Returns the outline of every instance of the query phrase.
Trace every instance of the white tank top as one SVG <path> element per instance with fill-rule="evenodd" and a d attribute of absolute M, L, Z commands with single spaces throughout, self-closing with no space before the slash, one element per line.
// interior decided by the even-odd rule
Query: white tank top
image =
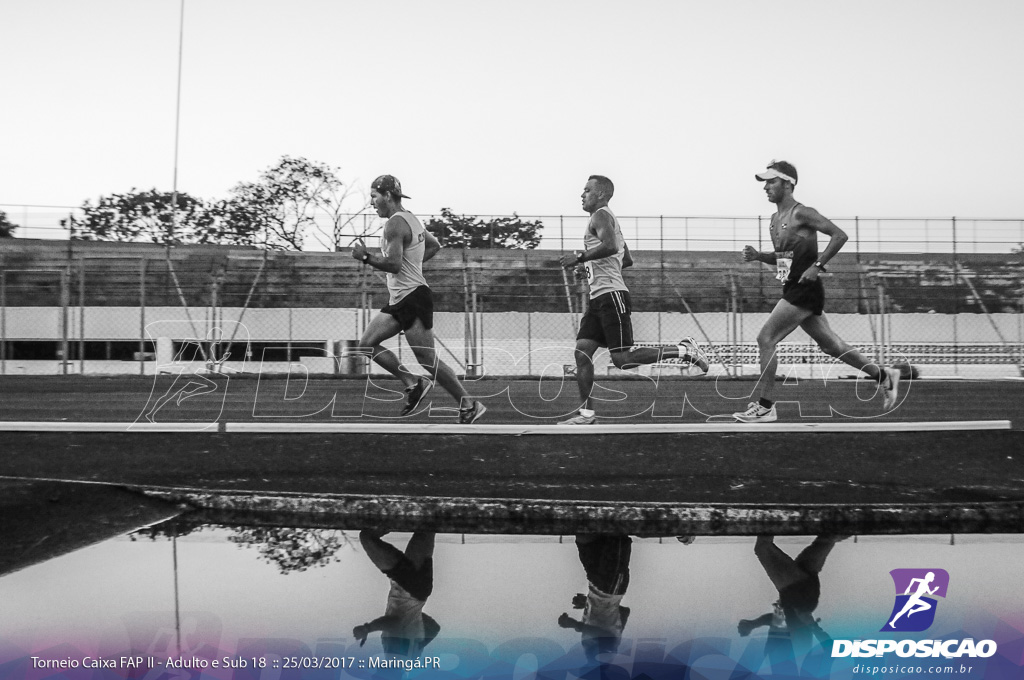
<path fill-rule="evenodd" d="M 622 275 L 622 264 L 624 257 L 625 241 L 617 218 L 608 207 L 604 206 L 593 214 L 605 209 L 611 217 L 614 225 L 615 243 L 617 250 L 616 254 L 603 258 L 589 261 L 584 263 L 590 288 L 590 299 L 595 298 L 603 294 L 614 291 L 628 291 Z M 584 245 L 587 250 L 600 246 L 602 242 L 591 230 L 589 224 L 584 239 Z"/>
<path fill-rule="evenodd" d="M 416 216 L 406 210 L 395 214 L 403 217 L 411 229 L 411 239 L 409 245 L 405 247 L 400 269 L 397 274 L 388 273 L 386 278 L 390 296 L 389 304 L 394 304 L 400 301 L 419 286 L 427 285 L 422 270 L 422 266 L 425 249 L 425 230 Z M 381 248 L 382 254 L 386 257 L 390 243 L 382 239 Z M 400 243 L 395 247 L 401 247 Z"/>

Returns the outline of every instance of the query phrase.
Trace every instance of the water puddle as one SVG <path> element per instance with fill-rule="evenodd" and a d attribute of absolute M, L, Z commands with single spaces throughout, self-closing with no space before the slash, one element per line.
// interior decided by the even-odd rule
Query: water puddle
<path fill-rule="evenodd" d="M 28 566 L 0 578 L 0 676 L 6 680 L 57 678 L 247 678 L 446 677 L 455 678 L 682 677 L 687 668 L 693 678 L 790 677 L 851 678 L 870 674 L 888 677 L 1020 678 L 1024 672 L 1024 602 L 1020 582 L 1024 535 L 789 536 L 783 537 L 638 537 L 608 533 L 554 536 L 433 533 L 425 530 L 388 533 L 341 529 L 210 525 L 174 520 Z M 876 656 L 878 639 L 900 646 Z"/>

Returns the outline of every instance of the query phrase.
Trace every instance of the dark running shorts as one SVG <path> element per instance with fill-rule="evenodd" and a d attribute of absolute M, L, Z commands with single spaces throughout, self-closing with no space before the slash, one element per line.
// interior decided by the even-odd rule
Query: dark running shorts
<path fill-rule="evenodd" d="M 433 565 L 432 558 L 426 559 L 421 567 L 417 569 L 410 559 L 403 555 L 396 566 L 383 572 L 388 578 L 392 580 L 416 599 L 426 601 L 432 592 L 433 584 Z"/>
<path fill-rule="evenodd" d="M 824 306 L 825 296 L 823 283 L 818 279 L 812 282 L 801 284 L 793 280 L 785 281 L 782 298 L 793 305 L 810 311 L 817 316 L 822 315 Z"/>
<path fill-rule="evenodd" d="M 431 289 L 427 286 L 423 285 L 413 290 L 397 303 L 384 306 L 380 311 L 395 318 L 403 331 L 408 330 L 414 324 L 416 319 L 421 320 L 425 329 L 431 329 L 433 324 L 433 305 Z"/>
<path fill-rule="evenodd" d="M 629 349 L 634 343 L 631 321 L 631 305 L 629 293 L 625 291 L 611 291 L 590 300 L 588 308 L 581 321 L 576 340 L 591 340 L 613 351 L 621 349 Z"/>
<path fill-rule="evenodd" d="M 627 536 L 609 535 L 599 535 L 585 538 L 581 543 L 580 537 L 577 538 L 577 547 L 580 560 L 584 568 L 588 581 L 601 591 L 610 595 L 620 595 L 625 593 L 629 583 L 629 567 L 631 552 L 631 538 Z"/>
<path fill-rule="evenodd" d="M 809 613 L 815 610 L 818 605 L 820 594 L 820 580 L 815 573 L 803 580 L 785 587 L 780 592 L 779 602 L 784 610 L 794 610 L 798 612 Z"/>

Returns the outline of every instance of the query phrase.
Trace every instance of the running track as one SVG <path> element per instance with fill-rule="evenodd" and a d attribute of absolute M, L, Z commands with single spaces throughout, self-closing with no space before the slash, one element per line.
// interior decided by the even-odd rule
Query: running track
<path fill-rule="evenodd" d="M 173 378 L 0 377 L 0 421 L 135 423 L 164 395 L 173 397 L 152 417 L 158 423 L 214 424 L 211 430 L 192 432 L 3 432 L 0 476 L 80 480 L 129 485 L 156 485 L 276 493 L 396 495 L 623 502 L 792 504 L 992 502 L 1024 500 L 1024 382 L 916 381 L 894 413 L 879 415 L 879 400 L 857 401 L 858 384 L 865 399 L 871 396 L 869 383 L 804 381 L 798 386 L 779 385 L 780 422 L 859 422 L 866 428 L 859 432 L 764 432 L 740 427 L 727 433 L 559 434 L 537 437 L 479 433 L 468 427 L 465 434 L 416 434 L 415 424 L 453 423 L 455 413 L 440 408 L 405 419 L 392 418 L 400 407 L 393 382 L 372 386 L 359 379 L 320 379 L 304 384 L 277 379 L 215 378 L 216 388 Z M 642 424 L 663 423 L 699 424 L 745 406 L 753 381 L 662 380 L 658 385 L 642 380 L 599 381 L 610 400 L 599 407 L 605 423 Z M 493 379 L 474 384 L 474 394 L 491 394 L 484 424 L 551 424 L 575 407 L 573 382 Z M 349 423 L 402 424 L 402 434 L 330 432 L 218 433 L 218 423 Z M 873 423 L 953 422 L 970 420 L 1009 420 L 1010 430 L 915 432 L 873 431 Z M 432 393 L 435 408 L 449 406 L 446 394 Z"/>

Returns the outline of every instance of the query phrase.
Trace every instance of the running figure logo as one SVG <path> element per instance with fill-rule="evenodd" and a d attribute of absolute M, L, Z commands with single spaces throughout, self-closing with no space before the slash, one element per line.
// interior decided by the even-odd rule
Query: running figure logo
<path fill-rule="evenodd" d="M 933 625 L 937 604 L 933 596 L 945 598 L 949 581 L 949 574 L 943 569 L 895 569 L 890 572 L 893 579 L 896 591 L 895 603 L 887 623 L 880 631 L 921 632 Z"/>

